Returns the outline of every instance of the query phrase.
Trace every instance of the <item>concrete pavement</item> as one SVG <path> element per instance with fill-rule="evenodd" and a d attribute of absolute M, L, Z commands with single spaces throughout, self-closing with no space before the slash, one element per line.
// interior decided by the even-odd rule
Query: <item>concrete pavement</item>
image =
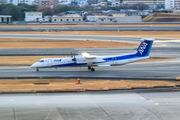
<path fill-rule="evenodd" d="M 56 27 L 0 27 L 0 31 L 52 31 L 50 30 L 57 31 L 180 31 L 180 26 L 116 26 L 110 27 L 112 26 L 92 26 L 94 27 L 90 26 L 76 27 L 64 27 L 56 25 L 58 26 Z"/>
<path fill-rule="evenodd" d="M 130 79 L 128 78 L 135 79 L 161 79 L 176 80 L 176 78 L 180 76 L 180 65 L 179 67 L 180 59 L 180 53 L 179 55 L 180 47 L 180 41 L 177 39 L 170 39 L 158 38 L 154 41 L 150 56 L 153 57 L 168 57 L 175 58 L 170 60 L 164 61 L 155 62 L 141 63 L 134 63 L 126 65 L 114 67 L 104 67 L 96 68 L 96 72 L 91 72 L 86 69 L 88 68 L 71 68 L 45 69 L 41 69 L 36 73 L 34 69 L 26 68 L 0 68 L 0 78 L 37 78 L 41 77 L 48 78 L 103 78 L 126 79 Z M 72 52 L 76 54 L 80 54 L 83 52 L 87 52 L 93 55 L 106 55 L 119 54 L 131 52 L 137 50 L 133 47 L 127 48 L 84 48 L 50 49 L 0 49 L 0 55 L 31 55 L 36 53 L 36 55 L 62 55 L 69 54 Z M 140 38 L 132 37 L 117 37 L 111 36 L 107 37 L 103 36 L 72 36 L 50 35 L 8 35 L 1 35 L 0 37 L 15 37 L 19 38 L 23 37 L 28 38 L 46 38 L 48 37 L 54 39 L 59 39 L 57 38 L 66 39 L 79 39 L 83 40 L 87 38 L 99 40 L 105 40 L 109 41 L 112 40 L 120 42 L 136 43 L 140 43 Z"/>
<path fill-rule="evenodd" d="M 1 120 L 170 120 L 168 119 L 175 120 L 179 120 L 180 114 L 180 92 L 169 91 L 165 92 L 155 92 L 150 90 L 146 91 L 140 90 L 142 91 L 115 91 L 93 92 L 67 93 L 47 93 L 25 94 L 1 94 L 0 99 L 1 104 L 0 105 L 0 116 Z"/>

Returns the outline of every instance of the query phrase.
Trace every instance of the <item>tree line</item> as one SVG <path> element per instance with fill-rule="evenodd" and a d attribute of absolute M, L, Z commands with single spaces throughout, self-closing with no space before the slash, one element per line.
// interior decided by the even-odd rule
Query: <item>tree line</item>
<path fill-rule="evenodd" d="M 25 13 L 23 12 L 43 12 L 43 16 L 46 15 L 53 15 L 54 13 L 58 14 L 56 13 L 65 12 L 71 10 L 71 8 L 67 6 L 63 5 L 59 5 L 54 9 L 52 9 L 48 7 L 40 7 L 36 5 L 30 5 L 22 3 L 21 3 L 17 5 L 11 4 L 1 4 L 0 7 L 0 15 L 11 15 L 12 17 L 12 21 L 17 21 L 24 20 L 25 16 Z"/>
<path fill-rule="evenodd" d="M 29 5 L 27 4 L 21 3 L 17 5 L 17 6 L 13 4 L 1 4 L 0 7 L 0 15 L 11 15 L 12 17 L 12 21 L 17 21 L 24 20 L 25 16 L 25 13 L 23 12 L 43 12 L 43 16 L 57 14 L 61 14 L 59 13 L 69 11 L 72 10 L 82 11 L 96 10 L 91 6 L 86 6 L 82 8 L 83 7 L 71 7 L 64 5 L 59 5 L 53 9 L 52 9 L 49 7 L 40 7 L 36 5 Z M 148 5 L 141 3 L 142 4 L 137 4 L 129 6 L 130 5 L 126 5 L 114 8 L 108 7 L 103 7 L 100 9 L 105 10 L 109 10 L 107 9 L 115 10 L 126 9 L 132 9 L 141 10 L 150 8 L 148 6 Z"/>

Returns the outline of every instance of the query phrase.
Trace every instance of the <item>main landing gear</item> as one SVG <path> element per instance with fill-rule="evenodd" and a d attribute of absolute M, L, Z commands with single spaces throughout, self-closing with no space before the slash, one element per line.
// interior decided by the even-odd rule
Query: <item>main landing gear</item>
<path fill-rule="evenodd" d="M 36 72 L 40 71 L 39 70 L 39 68 L 36 68 Z"/>
<path fill-rule="evenodd" d="M 95 69 L 93 68 L 91 68 L 91 71 L 95 71 Z"/>
<path fill-rule="evenodd" d="M 92 67 L 88 66 L 88 70 L 94 71 L 96 70 Z"/>

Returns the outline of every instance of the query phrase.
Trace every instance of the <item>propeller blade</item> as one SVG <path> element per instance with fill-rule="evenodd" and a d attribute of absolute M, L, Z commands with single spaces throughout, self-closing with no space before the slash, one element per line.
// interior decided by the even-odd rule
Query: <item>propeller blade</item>
<path fill-rule="evenodd" d="M 73 57 L 72 52 L 71 53 L 71 57 Z"/>
<path fill-rule="evenodd" d="M 76 62 L 75 53 L 74 55 L 74 62 Z"/>

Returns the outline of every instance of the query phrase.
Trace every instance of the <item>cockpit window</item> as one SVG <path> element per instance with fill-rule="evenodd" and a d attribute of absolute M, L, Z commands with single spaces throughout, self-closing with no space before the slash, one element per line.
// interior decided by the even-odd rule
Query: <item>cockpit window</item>
<path fill-rule="evenodd" d="M 37 62 L 44 62 L 44 60 L 40 60 Z"/>

